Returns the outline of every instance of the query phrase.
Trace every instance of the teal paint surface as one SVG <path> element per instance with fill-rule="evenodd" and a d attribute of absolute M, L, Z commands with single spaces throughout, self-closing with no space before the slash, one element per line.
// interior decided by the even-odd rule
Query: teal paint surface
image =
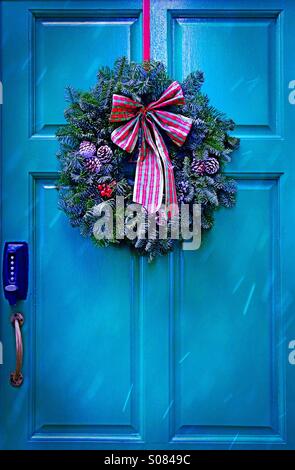
<path fill-rule="evenodd" d="M 243 1 L 169 1 L 152 2 L 152 56 L 166 62 L 172 75 L 180 80 L 193 69 L 202 68 L 206 76 L 205 90 L 214 104 L 236 120 L 241 146 L 229 169 L 239 182 L 238 204 L 233 210 L 220 210 L 213 231 L 204 236 L 201 249 L 195 252 L 178 251 L 149 265 L 125 249 L 96 249 L 69 226 L 67 219 L 57 208 L 58 193 L 47 188 L 54 184 L 57 173 L 55 130 L 63 121 L 64 87 L 69 84 L 85 89 L 95 83 L 96 70 L 103 64 L 111 65 L 118 56 L 126 55 L 135 60 L 141 60 L 142 40 L 142 7 L 140 1 L 2 2 L 2 76 L 4 95 L 2 110 L 2 240 L 27 239 L 30 245 L 30 279 L 28 300 L 16 308 L 24 314 L 24 385 L 19 389 L 11 389 L 8 378 L 15 361 L 14 336 L 9 320 L 11 310 L 2 295 L 0 334 L 4 352 L 4 365 L 0 367 L 0 448 L 51 449 L 94 449 L 295 448 L 294 369 L 288 362 L 288 344 L 295 338 L 293 238 L 294 216 L 294 164 L 292 140 L 295 115 L 295 107 L 288 103 L 289 83 L 295 76 L 292 53 L 295 49 L 294 28 L 295 7 L 291 1 L 248 1 L 246 9 Z"/>

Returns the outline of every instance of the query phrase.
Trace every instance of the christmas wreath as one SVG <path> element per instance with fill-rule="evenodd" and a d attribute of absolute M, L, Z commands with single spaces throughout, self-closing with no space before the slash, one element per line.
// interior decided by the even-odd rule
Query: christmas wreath
<path fill-rule="evenodd" d="M 199 71 L 191 73 L 181 84 L 169 78 L 164 65 L 158 61 L 138 64 L 122 58 L 117 60 L 112 70 L 106 67 L 99 69 L 96 86 L 88 92 L 78 91 L 69 86 L 66 91 L 66 99 L 70 103 L 64 114 L 68 124 L 58 129 L 57 135 L 60 145 L 58 156 L 61 166 L 58 187 L 60 191 L 60 207 L 69 218 L 72 226 L 79 227 L 82 235 L 90 238 L 97 246 L 107 246 L 111 244 L 127 244 L 135 249 L 140 255 L 146 255 L 151 259 L 158 255 L 171 251 L 176 242 L 170 232 L 172 218 L 178 214 L 178 208 L 185 204 L 190 208 L 188 225 L 192 224 L 193 206 L 197 204 L 201 207 L 201 228 L 207 230 L 212 227 L 214 220 L 214 211 L 221 207 L 233 207 L 236 197 L 236 182 L 223 173 L 225 164 L 230 161 L 230 153 L 239 146 L 239 140 L 228 133 L 234 129 L 234 123 L 210 105 L 207 97 L 200 90 L 204 80 L 203 74 Z M 118 196 L 127 205 L 137 202 L 145 215 L 155 214 L 156 222 L 151 235 L 148 217 L 141 226 L 140 232 L 134 232 L 134 222 L 130 214 L 115 208 Z M 111 232 L 106 236 L 105 225 L 98 225 L 98 221 L 107 213 L 106 205 L 115 210 L 108 217 L 112 217 Z M 164 239 L 159 235 L 164 213 L 169 235 Z M 119 237 L 115 230 L 119 219 L 123 220 L 123 231 Z M 135 235 L 131 238 L 130 233 L 130 225 Z"/>

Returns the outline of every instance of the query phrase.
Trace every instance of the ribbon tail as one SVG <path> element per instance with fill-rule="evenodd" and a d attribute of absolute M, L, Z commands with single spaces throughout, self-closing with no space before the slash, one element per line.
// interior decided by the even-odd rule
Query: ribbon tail
<path fill-rule="evenodd" d="M 142 147 L 137 163 L 134 188 L 133 197 L 133 201 L 141 205 L 150 213 L 155 213 L 160 209 L 163 197 L 164 181 L 162 169 L 160 160 L 157 154 L 148 146 L 145 143 Z"/>
<path fill-rule="evenodd" d="M 167 148 L 165 143 L 161 135 L 154 124 L 150 122 L 154 133 L 156 145 L 161 161 L 161 166 L 164 173 L 165 197 L 165 204 L 166 210 L 169 216 L 173 217 L 179 214 L 179 210 L 177 198 L 176 188 L 174 174 L 173 166 L 170 160 Z"/>

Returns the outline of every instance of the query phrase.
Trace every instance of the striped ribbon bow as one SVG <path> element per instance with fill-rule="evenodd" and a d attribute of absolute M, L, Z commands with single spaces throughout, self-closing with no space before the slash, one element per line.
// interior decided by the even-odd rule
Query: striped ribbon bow
<path fill-rule="evenodd" d="M 178 211 L 177 199 L 173 168 L 167 148 L 159 129 L 164 130 L 174 143 L 179 146 L 183 145 L 192 125 L 192 120 L 182 115 L 169 112 L 161 109 L 171 105 L 183 105 L 185 102 L 182 89 L 179 83 L 175 81 L 167 88 L 158 100 L 146 106 L 127 97 L 115 94 L 113 96 L 113 102 L 110 120 L 112 122 L 129 121 L 113 131 L 111 137 L 112 141 L 121 148 L 130 153 L 135 149 L 140 131 L 142 135 L 141 145 L 137 162 L 133 197 L 133 201 L 143 205 L 152 214 L 161 208 L 165 188 L 165 205 L 171 213 Z"/>

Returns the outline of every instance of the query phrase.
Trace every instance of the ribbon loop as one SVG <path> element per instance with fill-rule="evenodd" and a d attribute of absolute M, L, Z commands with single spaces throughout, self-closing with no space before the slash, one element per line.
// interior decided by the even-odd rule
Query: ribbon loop
<path fill-rule="evenodd" d="M 110 122 L 116 122 L 129 121 L 113 131 L 111 137 L 112 141 L 127 152 L 132 153 L 138 141 L 140 130 L 141 132 L 141 145 L 137 163 L 133 196 L 133 201 L 143 205 L 152 214 L 160 209 L 163 199 L 165 188 L 165 204 L 168 209 L 172 206 L 172 213 L 177 206 L 177 199 L 173 168 L 166 145 L 159 129 L 164 131 L 175 144 L 179 146 L 183 145 L 192 126 L 192 120 L 182 115 L 169 112 L 161 109 L 173 105 L 181 105 L 185 103 L 183 92 L 179 83 L 175 81 L 166 89 L 158 100 L 145 107 L 140 103 L 124 96 L 114 94 Z"/>

